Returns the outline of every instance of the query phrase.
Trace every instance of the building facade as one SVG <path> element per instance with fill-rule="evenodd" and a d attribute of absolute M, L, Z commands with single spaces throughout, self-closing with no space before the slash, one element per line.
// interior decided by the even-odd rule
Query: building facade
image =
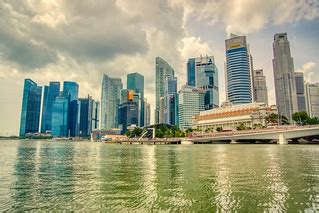
<path fill-rule="evenodd" d="M 187 67 L 187 85 L 191 86 L 195 86 L 195 80 L 196 74 L 195 76 L 196 62 L 195 64 L 196 59 L 194 58 L 190 58 L 189 60 L 188 58 Z"/>
<path fill-rule="evenodd" d="M 259 70 L 253 70 L 253 93 L 254 101 L 264 103 L 268 106 L 268 92 L 266 82 L 266 78 L 263 73 L 263 70 L 261 69 Z"/>
<path fill-rule="evenodd" d="M 178 125 L 178 103 L 177 84 L 177 78 L 172 76 L 173 75 L 167 75 L 165 80 L 164 99 L 164 123 L 166 123 L 174 125 Z"/>
<path fill-rule="evenodd" d="M 149 126 L 151 123 L 151 108 L 150 103 L 147 102 L 147 99 L 143 99 L 145 100 L 145 126 Z"/>
<path fill-rule="evenodd" d="M 317 84 L 306 84 L 305 89 L 306 87 L 306 105 L 307 111 L 310 117 L 315 117 L 319 118 L 319 83 L 315 83 Z"/>
<path fill-rule="evenodd" d="M 127 102 L 119 105 L 119 124 L 121 132 L 121 134 L 125 134 L 129 126 L 135 125 L 136 127 L 138 124 L 138 119 L 139 113 L 137 103 L 133 101 L 129 101 Z"/>
<path fill-rule="evenodd" d="M 307 112 L 306 103 L 305 89 L 304 76 L 302 72 L 295 72 L 295 79 L 296 87 L 297 99 L 298 111 L 301 112 Z"/>
<path fill-rule="evenodd" d="M 79 101 L 79 136 L 82 137 L 88 137 L 92 130 L 92 119 L 93 105 L 93 101 L 91 97 L 89 96 L 86 98 L 80 98 Z"/>
<path fill-rule="evenodd" d="M 245 36 L 240 36 L 232 34 L 230 39 L 225 40 L 226 52 L 226 81 L 227 99 L 234 104 L 243 104 L 252 102 L 251 79 L 251 73 L 250 69 L 251 65 L 249 58 L 249 52 Z"/>
<path fill-rule="evenodd" d="M 35 82 L 30 79 L 25 79 L 24 82 L 23 96 L 22 101 L 22 105 L 20 123 L 20 128 L 19 135 L 20 137 L 24 137 L 27 133 L 35 133 L 39 132 L 39 128 L 40 116 L 41 105 L 42 87 L 37 85 Z"/>
<path fill-rule="evenodd" d="M 287 117 L 290 122 L 292 121 L 292 114 L 298 111 L 297 97 L 295 80 L 294 71 L 294 62 L 292 56 L 291 58 L 290 45 L 287 37 L 287 33 L 279 33 L 274 35 L 273 50 L 274 57 L 273 62 L 273 67 L 275 87 L 276 99 L 276 104 L 278 109 L 278 113 Z"/>
<path fill-rule="evenodd" d="M 156 57 L 155 62 L 156 80 L 155 78 L 156 84 L 156 97 L 155 116 L 155 122 L 156 124 L 160 123 L 160 105 L 161 97 L 165 96 L 164 95 L 164 89 L 165 79 L 167 75 L 171 75 L 174 76 L 174 69 L 163 59 L 159 57 Z"/>
<path fill-rule="evenodd" d="M 69 137 L 70 135 L 69 122 L 70 115 L 69 117 L 69 106 L 70 100 L 69 102 L 70 97 L 65 94 L 64 92 L 60 92 L 60 95 L 55 98 L 52 109 L 52 118 L 51 129 L 51 133 L 53 137 Z"/>
<path fill-rule="evenodd" d="M 179 128 L 183 130 L 185 130 L 192 127 L 192 120 L 194 116 L 200 114 L 198 113 L 204 110 L 204 98 L 205 94 L 203 90 L 198 88 L 187 85 L 183 85 L 181 89 L 178 94 L 179 104 L 178 110 L 179 112 Z"/>
<path fill-rule="evenodd" d="M 41 100 L 42 104 L 42 110 L 41 123 L 41 127 L 40 129 L 41 133 L 45 133 L 46 132 L 45 129 L 45 118 L 47 106 L 48 96 L 49 87 L 47 86 L 43 86 L 42 101 Z"/>
<path fill-rule="evenodd" d="M 123 86 L 122 82 L 120 78 L 114 78 L 107 76 L 109 75 L 104 74 L 102 83 L 101 100 L 101 116 L 100 125 L 101 129 L 105 129 L 109 130 L 112 129 L 116 129 L 119 127 L 118 124 L 118 109 L 120 104 L 121 92 Z"/>
<path fill-rule="evenodd" d="M 99 125 L 100 111 L 100 102 L 98 101 L 94 101 L 93 99 L 92 115 L 92 125 L 91 129 L 94 130 L 99 129 Z"/>
<path fill-rule="evenodd" d="M 80 136 L 79 135 L 79 120 L 78 116 L 79 110 L 78 112 L 79 104 L 78 99 L 79 89 L 79 85 L 75 82 L 68 81 L 64 81 L 63 84 L 63 90 L 64 96 L 68 97 L 69 101 L 68 108 L 69 112 L 68 113 L 69 118 L 68 119 L 69 124 L 68 125 L 69 136 L 74 137 Z"/>

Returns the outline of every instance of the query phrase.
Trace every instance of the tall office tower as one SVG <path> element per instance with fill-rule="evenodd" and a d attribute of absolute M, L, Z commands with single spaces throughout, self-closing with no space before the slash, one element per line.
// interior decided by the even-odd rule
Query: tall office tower
<path fill-rule="evenodd" d="M 39 125 L 40 117 L 41 103 L 42 87 L 37 85 L 35 82 L 30 79 L 25 79 L 24 82 L 23 96 L 22 103 L 21 115 L 20 126 L 20 131 L 19 135 L 20 137 L 24 137 L 27 133 L 34 133 L 39 132 Z"/>
<path fill-rule="evenodd" d="M 155 116 L 155 124 L 161 123 L 159 122 L 160 106 L 160 100 L 164 95 L 164 85 L 165 79 L 167 75 L 173 75 L 174 77 L 174 70 L 166 61 L 159 57 L 156 57 L 156 63 L 155 67 L 156 71 L 156 97 Z"/>
<path fill-rule="evenodd" d="M 306 87 L 306 103 L 307 111 L 310 117 L 315 117 L 319 118 L 319 83 L 315 83 L 317 84 L 306 84 L 305 89 Z"/>
<path fill-rule="evenodd" d="M 165 110 L 165 99 L 163 95 L 161 98 L 160 96 L 160 100 L 159 115 L 159 123 L 165 123 L 165 112 L 164 114 Z"/>
<path fill-rule="evenodd" d="M 124 103 L 128 101 L 128 94 L 129 90 L 127 89 L 122 89 L 120 93 L 121 93 L 120 98 L 120 104 Z"/>
<path fill-rule="evenodd" d="M 48 93 L 46 99 L 44 96 L 44 101 L 46 101 L 46 105 L 43 105 L 42 118 L 42 125 L 41 132 L 51 132 L 52 113 L 53 104 L 57 96 L 59 96 L 60 90 L 60 82 L 50 82 L 49 85 Z"/>
<path fill-rule="evenodd" d="M 178 125 L 178 104 L 177 85 L 177 78 L 172 76 L 173 75 L 167 75 L 166 78 L 165 82 L 164 97 L 164 123 L 166 123 L 174 125 Z"/>
<path fill-rule="evenodd" d="M 107 76 L 109 75 L 104 74 L 102 83 L 101 100 L 101 113 L 100 128 L 103 129 L 111 129 L 118 128 L 118 109 L 120 104 L 121 92 L 123 86 L 122 82 L 120 78 L 114 78 Z"/>
<path fill-rule="evenodd" d="M 150 102 L 149 104 L 146 98 L 144 98 L 144 103 L 145 109 L 144 107 L 145 111 L 144 109 L 145 125 L 143 126 L 149 126 L 150 124 L 150 117 L 151 113 L 150 108 Z"/>
<path fill-rule="evenodd" d="M 128 90 L 132 90 L 136 93 L 138 93 L 140 94 L 141 102 L 139 113 L 139 126 L 144 126 L 144 76 L 138 73 L 129 73 L 131 74 L 127 74 L 127 88 Z"/>
<path fill-rule="evenodd" d="M 133 101 L 130 101 L 120 104 L 119 109 L 119 125 L 121 130 L 121 134 L 124 134 L 127 130 L 128 127 L 134 125 L 138 126 L 138 119 L 139 113 L 137 105 L 137 103 Z"/>
<path fill-rule="evenodd" d="M 86 98 L 80 98 L 79 101 L 79 136 L 84 137 L 85 137 L 89 136 L 92 130 L 92 121 L 93 105 L 93 101 L 91 97 L 89 96 Z"/>
<path fill-rule="evenodd" d="M 98 101 L 93 101 L 92 114 L 92 123 L 91 121 L 92 126 L 91 129 L 94 130 L 99 129 L 99 124 L 100 108 L 100 102 Z"/>
<path fill-rule="evenodd" d="M 75 137 L 79 135 L 79 123 L 78 112 L 79 104 L 78 100 L 79 86 L 76 82 L 65 81 L 64 83 L 63 81 L 63 91 L 64 95 L 69 97 L 69 109 L 68 116 L 69 116 L 68 120 L 69 124 L 68 123 L 69 132 L 71 137 Z"/>
<path fill-rule="evenodd" d="M 203 57 L 201 56 L 197 58 L 195 58 L 195 86 L 204 90 L 205 94 L 205 110 L 219 107 L 219 98 L 218 77 L 218 71 L 214 61 L 214 57 L 212 56 L 207 56 Z"/>
<path fill-rule="evenodd" d="M 228 100 L 234 104 L 239 104 L 250 103 L 252 102 L 251 81 L 251 76 L 250 72 L 251 63 L 250 58 L 245 36 L 240 36 L 231 34 L 231 38 L 225 41 L 226 51 L 226 84 L 227 96 Z"/>
<path fill-rule="evenodd" d="M 53 137 L 66 137 L 70 136 L 69 123 L 69 105 L 70 101 L 69 100 L 69 96 L 68 96 L 62 91 L 59 96 L 56 97 L 52 107 L 52 118 L 51 129 L 51 133 Z"/>
<path fill-rule="evenodd" d="M 304 76 L 302 72 L 295 72 L 295 77 L 296 89 L 297 99 L 298 111 L 301 112 L 305 112 L 307 111 L 306 106 L 305 87 L 304 80 Z"/>
<path fill-rule="evenodd" d="M 200 111 L 204 111 L 204 99 L 205 93 L 202 89 L 194 87 L 188 85 L 184 85 L 179 92 L 179 128 L 183 129 L 184 130 L 190 128 L 191 129 L 193 116 L 198 115 Z"/>
<path fill-rule="evenodd" d="M 266 82 L 266 78 L 263 73 L 263 70 L 261 69 L 259 70 L 253 70 L 253 93 L 254 101 L 257 102 L 261 102 L 266 104 L 267 107 L 268 105 L 268 92 Z"/>
<path fill-rule="evenodd" d="M 287 38 L 287 33 L 279 33 L 274 35 L 273 50 L 274 57 L 273 62 L 273 67 L 275 87 L 276 99 L 276 103 L 278 111 L 278 114 L 286 116 L 291 123 L 292 120 L 292 114 L 298 111 L 297 99 L 295 83 L 294 70 L 294 62 L 292 56 L 291 58 L 290 46 L 289 42 Z"/>
<path fill-rule="evenodd" d="M 41 124 L 41 133 L 45 133 L 45 118 L 47 106 L 48 96 L 49 87 L 48 86 L 44 86 L 43 88 L 42 103 L 42 109 Z"/>
<path fill-rule="evenodd" d="M 195 86 L 195 66 L 196 68 L 195 64 L 195 60 L 197 59 L 193 58 L 189 58 L 191 59 L 188 59 L 187 66 L 187 85 L 194 86 Z"/>

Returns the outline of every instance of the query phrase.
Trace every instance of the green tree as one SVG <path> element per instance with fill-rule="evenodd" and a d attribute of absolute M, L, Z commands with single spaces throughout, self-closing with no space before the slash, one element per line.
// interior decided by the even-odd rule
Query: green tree
<path fill-rule="evenodd" d="M 293 113 L 292 118 L 298 125 L 304 125 L 308 124 L 308 123 L 310 120 L 311 119 L 307 113 L 307 112 L 302 111 L 304 112 L 299 112 Z"/>
<path fill-rule="evenodd" d="M 216 130 L 218 132 L 220 132 L 224 129 L 221 127 L 217 127 Z"/>
<path fill-rule="evenodd" d="M 307 119 L 307 124 L 312 125 L 319 124 L 319 119 L 316 117 L 311 118 L 309 117 L 308 121 Z"/>
<path fill-rule="evenodd" d="M 241 125 L 237 126 L 237 130 L 245 130 L 249 129 L 244 123 L 240 123 L 240 124 Z"/>

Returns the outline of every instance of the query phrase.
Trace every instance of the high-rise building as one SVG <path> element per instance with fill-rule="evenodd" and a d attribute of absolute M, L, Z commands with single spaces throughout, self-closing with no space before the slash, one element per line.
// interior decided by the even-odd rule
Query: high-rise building
<path fill-rule="evenodd" d="M 306 84 L 305 89 L 306 87 L 306 103 L 307 111 L 310 117 L 315 117 L 319 118 L 319 83 L 315 83 L 317 84 Z"/>
<path fill-rule="evenodd" d="M 305 112 L 307 111 L 306 107 L 306 103 L 305 90 L 304 76 L 302 72 L 295 72 L 295 79 L 296 87 L 297 99 L 298 111 L 301 112 Z"/>
<path fill-rule="evenodd" d="M 121 91 L 123 87 L 123 86 L 122 82 L 120 78 L 114 78 L 107 76 L 109 75 L 104 74 L 102 83 L 101 100 L 101 113 L 100 128 L 102 129 L 106 129 L 110 130 L 111 129 L 118 128 L 118 111 L 120 103 L 121 95 Z"/>
<path fill-rule="evenodd" d="M 69 97 L 69 102 L 70 102 L 68 106 L 69 110 L 68 115 L 69 116 L 68 120 L 69 124 L 68 123 L 69 132 L 71 137 L 75 137 L 79 135 L 79 123 L 78 112 L 79 104 L 78 100 L 79 86 L 76 82 L 66 81 L 63 84 L 63 91 L 64 95 Z"/>
<path fill-rule="evenodd" d="M 60 82 L 50 82 L 49 85 L 48 93 L 46 97 L 44 97 L 43 102 L 43 103 L 47 102 L 45 103 L 47 104 L 43 104 L 42 111 L 42 119 L 41 132 L 51 132 L 52 113 L 52 108 L 56 97 L 59 96 L 60 90 Z"/>
<path fill-rule="evenodd" d="M 20 134 L 19 132 L 20 137 L 24 137 L 27 133 L 34 133 L 39 132 L 39 125 L 40 117 L 41 103 L 42 87 L 37 85 L 35 82 L 30 79 L 25 79 L 24 82 L 23 96 L 22 103 L 21 115 L 20 126 Z"/>
<path fill-rule="evenodd" d="M 265 103 L 267 107 L 268 105 L 268 92 L 266 82 L 266 78 L 263 73 L 263 70 L 261 69 L 259 70 L 253 70 L 253 93 L 254 101 L 256 102 Z"/>
<path fill-rule="evenodd" d="M 174 77 L 174 69 L 163 59 L 159 57 L 156 57 L 155 63 L 156 77 L 156 98 L 155 117 L 155 122 L 156 124 L 160 123 L 159 119 L 160 109 L 160 103 L 161 97 L 165 96 L 164 95 L 164 85 L 165 79 L 167 75 L 173 75 Z"/>
<path fill-rule="evenodd" d="M 246 37 L 237 35 L 231 34 L 231 38 L 225 41 L 226 51 L 226 81 L 227 99 L 234 104 L 239 104 L 250 103 L 252 102 L 251 81 L 251 73 L 250 69 L 251 65 L 248 47 L 246 41 Z"/>
<path fill-rule="evenodd" d="M 121 134 L 124 134 L 127 130 L 128 127 L 133 125 L 137 126 L 138 124 L 138 119 L 139 113 L 137 105 L 137 103 L 133 101 L 130 101 L 120 104 L 119 109 L 119 124 L 121 132 Z"/>
<path fill-rule="evenodd" d="M 69 123 L 69 102 L 70 96 L 67 96 L 64 92 L 60 92 L 60 95 L 55 98 L 52 109 L 52 118 L 51 129 L 51 133 L 53 137 L 66 137 L 70 136 Z"/>
<path fill-rule="evenodd" d="M 214 61 L 214 57 L 212 56 L 207 56 L 203 57 L 201 56 L 197 58 L 195 58 L 195 86 L 204 90 L 205 94 L 205 110 L 209 109 L 216 108 L 219 106 L 219 97 L 218 76 L 218 71 Z"/>
<path fill-rule="evenodd" d="M 93 101 L 91 97 L 89 96 L 86 98 L 80 98 L 79 101 L 79 136 L 84 137 L 88 137 L 92 130 L 92 123 L 93 105 Z"/>
<path fill-rule="evenodd" d="M 42 108 L 41 125 L 41 133 L 45 133 L 46 132 L 45 129 L 45 117 L 47 108 L 48 96 L 49 87 L 48 86 L 44 86 L 43 88 L 42 103 Z"/>
<path fill-rule="evenodd" d="M 91 129 L 94 130 L 99 129 L 99 124 L 100 108 L 100 102 L 98 101 L 93 101 L 92 114 L 92 125 Z"/>
<path fill-rule="evenodd" d="M 144 116 L 145 114 L 145 119 L 144 119 L 145 121 L 145 125 L 143 126 L 149 126 L 150 124 L 150 118 L 151 114 L 150 107 L 150 103 L 148 103 L 146 98 L 144 98 L 145 109 Z"/>
<path fill-rule="evenodd" d="M 194 86 L 195 86 L 195 66 L 196 68 L 195 64 L 195 60 L 197 59 L 193 58 L 189 58 L 191 59 L 188 59 L 187 66 L 187 85 Z"/>
<path fill-rule="evenodd" d="M 204 98 L 205 94 L 203 90 L 199 88 L 193 87 L 188 85 L 184 85 L 179 92 L 179 128 L 183 129 L 184 130 L 190 128 L 191 129 L 193 116 L 198 115 L 200 111 L 204 111 Z"/>
<path fill-rule="evenodd" d="M 279 33 L 274 35 L 273 50 L 274 57 L 273 62 L 273 67 L 275 87 L 276 99 L 276 103 L 278 111 L 278 114 L 286 116 L 291 123 L 292 120 L 292 114 L 298 111 L 296 87 L 294 73 L 294 62 L 292 56 L 291 58 L 290 45 L 287 37 L 287 33 Z"/>
<path fill-rule="evenodd" d="M 42 118 L 42 125 L 41 132 L 51 132 L 52 113 L 53 104 L 57 96 L 59 96 L 60 90 L 60 82 L 50 82 L 49 84 L 48 93 L 46 99 L 44 96 L 44 104 L 45 102 L 47 103 L 43 105 Z"/>
<path fill-rule="evenodd" d="M 178 104 L 177 85 L 177 78 L 172 76 L 173 75 L 167 75 L 166 78 L 165 82 L 164 97 L 164 123 L 166 123 L 174 125 L 178 125 Z"/>
<path fill-rule="evenodd" d="M 122 89 L 121 92 L 120 104 L 124 103 L 128 101 L 128 94 L 129 90 L 127 89 Z"/>
<path fill-rule="evenodd" d="M 136 93 L 138 93 L 140 94 L 141 102 L 139 108 L 139 126 L 144 126 L 144 76 L 138 73 L 131 73 L 127 75 L 127 88 L 128 90 L 132 90 Z"/>

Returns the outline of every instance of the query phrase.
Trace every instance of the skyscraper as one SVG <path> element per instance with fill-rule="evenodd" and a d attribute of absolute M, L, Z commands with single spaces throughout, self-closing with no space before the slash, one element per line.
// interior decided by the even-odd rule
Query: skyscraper
<path fill-rule="evenodd" d="M 119 109 L 119 123 L 121 131 L 122 135 L 123 134 L 127 131 L 127 127 L 131 126 L 132 125 L 138 125 L 138 119 L 139 113 L 137 105 L 137 103 L 133 101 L 130 101 L 120 104 Z"/>
<path fill-rule="evenodd" d="M 172 76 L 173 75 L 167 75 L 166 78 L 165 82 L 164 97 L 164 123 L 166 123 L 174 125 L 178 125 L 178 104 L 177 85 L 177 78 Z"/>
<path fill-rule="evenodd" d="M 88 137 L 92 130 L 92 121 L 93 105 L 93 101 L 91 97 L 89 96 L 86 98 L 80 98 L 79 101 L 79 136 L 84 137 Z"/>
<path fill-rule="evenodd" d="M 197 59 L 193 58 L 189 58 L 191 59 L 188 59 L 187 66 L 187 85 L 194 86 L 195 86 L 195 60 Z"/>
<path fill-rule="evenodd" d="M 79 105 L 78 101 L 79 85 L 75 82 L 65 81 L 63 84 L 63 91 L 64 95 L 69 97 L 69 102 L 68 106 L 69 110 L 68 114 L 69 118 L 68 119 L 69 125 L 68 123 L 69 132 L 71 137 L 75 137 L 79 135 L 79 124 L 78 111 Z"/>
<path fill-rule="evenodd" d="M 250 68 L 251 64 L 249 58 L 248 49 L 245 36 L 240 36 L 231 34 L 231 38 L 225 41 L 226 51 L 226 74 L 227 96 L 228 100 L 234 104 L 239 104 L 250 103 L 252 102 L 251 85 L 251 81 Z"/>
<path fill-rule="evenodd" d="M 184 85 L 179 92 L 179 128 L 180 128 L 184 130 L 190 128 L 191 129 L 193 116 L 198 115 L 200 111 L 204 111 L 204 96 L 205 94 L 203 90 L 199 88 L 193 87 L 188 85 Z"/>
<path fill-rule="evenodd" d="M 100 102 L 98 101 L 93 101 L 92 114 L 92 125 L 91 129 L 94 130 L 99 129 L 99 124 L 100 108 Z"/>
<path fill-rule="evenodd" d="M 266 104 L 267 107 L 268 105 L 268 92 L 266 82 L 266 78 L 263 74 L 263 70 L 261 69 L 259 70 L 253 70 L 253 93 L 254 101 L 257 102 L 261 102 Z"/>
<path fill-rule="evenodd" d="M 52 113 L 53 104 L 57 96 L 59 96 L 60 90 L 60 82 L 50 82 L 49 84 L 48 93 L 46 99 L 44 96 L 44 102 L 46 102 L 47 103 L 43 105 L 42 118 L 42 125 L 41 132 L 49 132 L 51 131 Z"/>
<path fill-rule="evenodd" d="M 283 115 L 287 117 L 289 121 L 292 121 L 292 114 L 298 111 L 297 99 L 295 83 L 294 70 L 294 62 L 292 56 L 291 58 L 290 46 L 289 42 L 287 38 L 287 33 L 279 33 L 274 35 L 273 50 L 274 57 L 273 62 L 273 67 L 275 87 L 276 98 L 276 102 L 278 111 L 278 114 Z"/>
<path fill-rule="evenodd" d="M 315 83 L 317 84 L 306 84 L 306 102 L 307 110 L 308 114 L 312 117 L 316 117 L 319 118 L 319 83 Z"/>
<path fill-rule="evenodd" d="M 296 87 L 297 99 L 298 111 L 301 112 L 305 112 L 307 111 L 306 106 L 305 87 L 304 80 L 304 76 L 302 72 L 295 72 L 295 79 Z"/>
<path fill-rule="evenodd" d="M 49 87 L 48 86 L 44 86 L 43 88 L 42 103 L 42 109 L 41 124 L 41 133 L 45 133 L 45 118 L 47 106 L 48 96 Z"/>
<path fill-rule="evenodd" d="M 70 100 L 69 102 L 70 97 L 65 94 L 64 92 L 60 92 L 60 95 L 55 98 L 52 109 L 52 118 L 51 129 L 51 133 L 53 137 L 66 137 L 70 136 L 69 123 L 69 106 Z"/>
<path fill-rule="evenodd" d="M 203 56 L 196 58 L 195 59 L 195 86 L 204 90 L 205 94 L 205 110 L 209 109 L 216 108 L 219 106 L 219 98 L 218 77 L 218 71 L 214 61 L 214 57 L 213 56 L 209 56 L 201 57 Z"/>
<path fill-rule="evenodd" d="M 109 75 L 104 74 L 102 83 L 101 100 L 101 118 L 100 123 L 101 121 L 100 128 L 103 129 L 109 129 L 118 128 L 118 109 L 120 104 L 121 92 L 123 85 L 120 78 L 114 78 L 107 76 Z"/>
<path fill-rule="evenodd" d="M 128 90 L 132 90 L 136 93 L 140 94 L 141 104 L 139 107 L 139 126 L 144 126 L 144 76 L 138 73 L 131 73 L 127 75 L 127 88 Z"/>
<path fill-rule="evenodd" d="M 155 63 L 156 62 L 155 68 L 156 74 L 156 98 L 155 117 L 155 122 L 156 124 L 159 123 L 160 105 L 160 100 L 164 95 L 164 85 L 165 79 L 167 75 L 173 75 L 174 77 L 174 71 L 172 67 L 163 59 L 159 57 L 156 57 Z"/>
<path fill-rule="evenodd" d="M 20 137 L 24 137 L 27 133 L 34 133 L 39 132 L 40 111 L 41 107 L 41 103 L 42 87 L 37 85 L 35 82 L 30 79 L 25 79 L 24 82 L 23 96 L 22 103 L 21 115 L 20 126 L 20 134 L 19 132 Z"/>
<path fill-rule="evenodd" d="M 150 102 L 149 104 L 146 98 L 144 98 L 144 102 L 145 108 L 144 107 L 145 111 L 144 109 L 145 125 L 143 126 L 149 126 L 150 124 L 150 118 L 151 114 L 150 107 Z"/>

